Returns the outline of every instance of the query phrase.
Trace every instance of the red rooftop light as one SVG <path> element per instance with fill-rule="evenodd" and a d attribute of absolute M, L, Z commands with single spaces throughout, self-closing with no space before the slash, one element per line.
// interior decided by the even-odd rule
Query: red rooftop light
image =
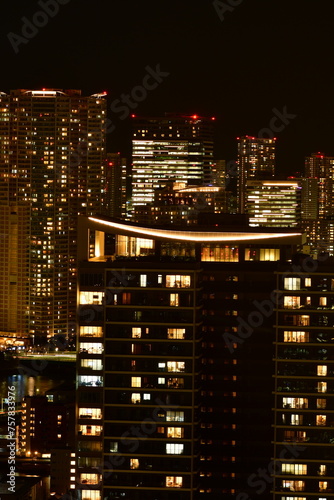
<path fill-rule="evenodd" d="M 193 120 L 194 119 L 197 119 L 198 117 L 198 115 L 192 115 Z"/>

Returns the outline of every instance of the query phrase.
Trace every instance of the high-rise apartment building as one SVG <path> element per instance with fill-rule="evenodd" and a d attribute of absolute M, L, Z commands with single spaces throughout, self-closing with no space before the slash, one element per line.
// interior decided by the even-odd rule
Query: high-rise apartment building
<path fill-rule="evenodd" d="M 252 137 L 247 135 L 248 136 L 238 137 L 238 184 L 239 212 L 244 214 L 246 199 L 246 182 L 253 179 L 269 179 L 275 175 L 275 138 L 271 139 L 265 138 Z"/>
<path fill-rule="evenodd" d="M 319 217 L 323 218 L 327 216 L 334 216 L 334 197 L 333 193 L 334 173 L 334 157 L 330 157 L 320 152 L 310 155 L 312 156 L 306 158 L 305 163 L 305 177 L 310 178 L 316 178 L 318 181 L 318 188 L 319 192 L 318 196 L 319 204 L 318 209 Z"/>
<path fill-rule="evenodd" d="M 272 355 L 274 318 L 266 305 L 262 310 L 262 300 L 268 301 L 276 285 L 275 271 L 280 261 L 288 261 L 302 242 L 299 231 L 252 228 L 234 225 L 224 230 L 220 225 L 164 228 L 140 225 L 109 218 L 93 218 L 79 217 L 79 325 L 77 395 L 77 487 L 82 499 L 166 500 L 233 499 L 238 494 L 251 496 L 254 492 L 248 478 L 260 467 L 266 466 L 271 455 Z M 88 235 L 95 235 L 95 247 L 90 249 Z"/>
<path fill-rule="evenodd" d="M 132 164 L 132 205 L 144 205 L 154 200 L 154 189 L 161 187 L 161 182 L 167 179 L 186 181 L 190 184 L 201 184 L 211 182 L 211 166 L 213 159 L 213 132 L 214 118 L 206 118 L 195 115 L 190 116 L 167 114 L 163 117 L 148 118 L 142 117 L 133 117 Z"/>
<path fill-rule="evenodd" d="M 333 260 L 323 255 L 320 261 L 305 256 L 288 267 L 282 266 L 277 275 L 277 294 L 276 311 L 277 319 L 276 334 L 275 379 L 274 460 L 272 464 L 274 500 L 286 500 L 295 498 L 299 500 L 332 499 L 334 494 L 334 465 L 332 451 L 334 440 L 334 371 L 333 348 L 334 306 L 334 283 Z"/>
<path fill-rule="evenodd" d="M 74 333 L 76 302 L 76 247 L 78 214 L 93 214 L 102 212 L 104 195 L 103 174 L 105 155 L 105 133 L 106 103 L 104 94 L 97 94 L 87 97 L 82 96 L 79 90 L 20 90 L 0 94 L 0 191 L 1 231 L 0 245 L 3 260 L 0 267 L 0 330 L 19 336 L 29 335 L 45 338 L 60 334 L 65 336 Z"/>
<path fill-rule="evenodd" d="M 305 177 L 317 181 L 318 195 L 318 210 L 316 223 L 311 225 L 312 230 L 308 231 L 310 235 L 310 244 L 315 253 L 318 251 L 326 251 L 333 255 L 334 250 L 333 248 L 332 231 L 334 212 L 334 197 L 333 193 L 334 185 L 334 157 L 330 157 L 320 152 L 318 152 L 305 159 Z"/>

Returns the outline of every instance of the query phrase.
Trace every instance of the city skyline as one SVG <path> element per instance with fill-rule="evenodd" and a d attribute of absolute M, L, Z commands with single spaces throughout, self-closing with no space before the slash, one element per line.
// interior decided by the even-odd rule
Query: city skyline
<path fill-rule="evenodd" d="M 283 0 L 270 2 L 225 1 L 225 13 L 222 0 L 194 5 L 191 1 L 159 3 L 148 1 L 140 5 L 133 4 L 128 8 L 120 2 L 106 5 L 98 0 L 92 8 L 75 0 L 44 0 L 28 5 L 20 1 L 8 6 L 8 14 L 1 27 L 4 66 L 12 69 L 4 75 L 1 89 L 54 87 L 59 88 L 82 88 L 84 93 L 108 90 L 108 116 L 116 127 L 108 135 L 108 150 L 121 150 L 128 157 L 130 149 L 130 118 L 118 110 L 123 95 L 132 95 L 134 89 L 142 85 L 147 74 L 158 69 L 163 75 L 154 87 L 152 78 L 145 93 L 136 93 L 129 110 L 144 116 L 180 111 L 191 114 L 216 116 L 217 130 L 217 156 L 228 161 L 236 158 L 234 142 L 236 136 L 247 134 L 257 136 L 261 130 L 270 129 L 277 137 L 277 157 L 278 173 L 301 170 L 305 157 L 319 150 L 329 155 L 333 154 L 331 130 L 333 112 L 331 98 L 332 76 L 327 69 L 330 57 L 333 6 L 328 0 L 317 7 L 298 0 L 292 3 Z M 34 20 L 39 26 L 30 28 L 23 28 Z M 285 123 L 275 118 L 285 114 Z"/>

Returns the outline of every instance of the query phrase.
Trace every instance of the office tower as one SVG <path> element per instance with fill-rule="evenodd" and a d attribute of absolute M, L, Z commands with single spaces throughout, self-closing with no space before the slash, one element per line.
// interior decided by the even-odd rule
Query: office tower
<path fill-rule="evenodd" d="M 75 329 L 76 289 L 76 256 L 77 214 L 94 214 L 103 212 L 104 195 L 103 172 L 105 157 L 105 129 L 106 104 L 103 93 L 84 97 L 79 90 L 19 90 L 0 94 L 0 156 L 0 208 L 2 219 L 1 247 L 5 258 L 2 262 L 0 273 L 1 291 L 1 319 L 0 330 L 18 336 L 29 335 L 43 340 L 55 335 L 67 336 L 73 334 Z"/>
<path fill-rule="evenodd" d="M 213 132 L 214 118 L 207 118 L 194 115 L 190 116 L 167 114 L 163 117 L 150 118 L 138 117 L 133 117 L 132 166 L 132 206 L 144 205 L 153 201 L 154 197 L 154 190 L 161 187 L 162 181 L 169 179 L 186 181 L 190 184 L 197 184 L 210 183 L 211 179 L 210 166 L 213 160 Z"/>
<path fill-rule="evenodd" d="M 277 274 L 277 314 L 275 369 L 275 439 L 274 460 L 272 467 L 274 478 L 273 488 L 275 500 L 283 500 L 293 497 L 299 500 L 328 499 L 333 497 L 334 481 L 334 470 L 332 450 L 334 441 L 333 420 L 334 367 L 333 354 L 334 298 L 334 278 L 332 258 L 314 260 L 305 257 L 289 266 L 283 266 Z"/>
<path fill-rule="evenodd" d="M 251 180 L 246 182 L 246 188 L 245 193 L 246 199 L 245 212 L 249 217 L 250 226 L 294 227 L 300 225 L 301 221 L 301 202 L 302 188 L 301 183 L 297 180 L 276 181 L 266 180 Z"/>
<path fill-rule="evenodd" d="M 106 174 L 105 172 L 106 180 L 105 179 L 106 187 L 106 207 L 107 205 L 106 213 L 112 217 L 125 218 L 127 213 L 127 171 L 126 158 L 121 157 L 120 153 L 108 153 L 106 163 Z"/>
<path fill-rule="evenodd" d="M 270 297 L 276 285 L 275 271 L 279 261 L 290 260 L 302 241 L 300 232 L 265 230 L 235 225 L 223 231 L 221 224 L 164 229 L 105 218 L 79 217 L 79 321 L 77 411 L 78 446 L 77 487 L 84 499 L 182 500 L 232 498 L 245 491 L 254 492 L 248 483 L 249 475 L 267 464 L 271 455 L 272 351 L 274 319 L 271 315 L 274 305 Z M 95 252 L 90 248 L 87 235 L 95 233 Z M 268 313 L 267 305 L 262 309 L 264 299 L 272 305 Z"/>
<path fill-rule="evenodd" d="M 196 224 L 201 213 L 222 213 L 227 212 L 227 194 L 223 186 L 203 186 L 189 185 L 185 182 L 165 181 L 165 185 L 154 192 L 154 202 L 146 205 L 139 205 L 134 207 L 133 212 L 133 221 L 149 224 L 169 225 L 172 224 Z"/>
<path fill-rule="evenodd" d="M 244 213 L 245 209 L 246 185 L 247 181 L 254 179 L 269 179 L 275 175 L 275 138 L 271 139 L 246 136 L 236 138 L 238 141 L 238 182 L 239 212 Z"/>

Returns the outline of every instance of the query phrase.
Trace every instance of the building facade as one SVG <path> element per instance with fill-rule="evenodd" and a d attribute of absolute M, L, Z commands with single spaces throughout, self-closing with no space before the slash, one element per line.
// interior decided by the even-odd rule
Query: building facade
<path fill-rule="evenodd" d="M 295 227 L 300 225 L 301 221 L 301 199 L 302 185 L 297 181 L 292 180 L 282 181 L 260 180 L 251 180 L 246 182 L 246 202 L 245 211 L 249 217 L 249 222 L 251 226 Z"/>
<path fill-rule="evenodd" d="M 214 119 L 201 117 L 196 115 L 188 116 L 171 114 L 167 114 L 163 117 L 150 118 L 138 117 L 133 117 L 132 164 L 132 205 L 146 205 L 154 200 L 154 190 L 161 187 L 161 181 L 168 179 L 186 181 L 190 184 L 201 184 L 211 182 L 211 166 L 213 159 L 213 129 Z"/>
<path fill-rule="evenodd" d="M 271 429 L 272 369 L 273 317 L 260 313 L 262 300 L 267 299 L 275 286 L 278 261 L 287 261 L 302 242 L 300 233 L 234 227 L 227 231 L 216 226 L 165 229 L 106 219 L 80 217 L 79 258 L 80 262 L 77 415 L 78 450 L 77 483 L 80 498 L 87 500 L 113 499 L 188 500 L 225 497 L 231 499 L 240 493 L 254 492 L 248 481 L 253 469 L 267 464 L 271 451 Z M 95 232 L 95 250 L 88 246 Z"/>
<path fill-rule="evenodd" d="M 286 500 L 292 498 L 303 500 L 334 498 L 334 466 L 332 452 L 334 437 L 333 375 L 334 371 L 333 345 L 334 307 L 334 285 L 333 260 L 324 254 L 320 260 L 313 260 L 305 256 L 291 266 L 283 268 L 277 273 L 277 291 L 276 310 L 277 317 L 275 367 L 275 418 L 274 422 L 275 434 L 274 440 L 273 491 L 275 500 Z"/>
<path fill-rule="evenodd" d="M 2 218 L 1 246 L 5 256 L 10 252 L 11 258 L 4 261 L 0 271 L 1 289 L 1 320 L 0 329 L 14 335 L 46 339 L 55 335 L 72 335 L 75 329 L 76 291 L 76 256 L 77 220 L 78 214 L 102 213 L 104 205 L 104 186 L 105 136 L 106 102 L 103 93 L 84 98 L 78 90 L 20 90 L 0 94 L 0 128 L 0 207 Z M 10 317 L 14 310 L 17 320 Z"/>

